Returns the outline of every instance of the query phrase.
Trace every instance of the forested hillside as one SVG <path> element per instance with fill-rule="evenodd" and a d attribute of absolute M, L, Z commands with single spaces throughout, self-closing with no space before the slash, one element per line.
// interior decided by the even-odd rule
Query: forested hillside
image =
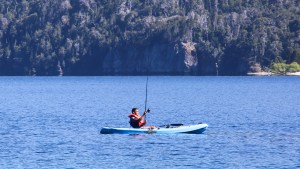
<path fill-rule="evenodd" d="M 127 74 L 131 75 L 144 74 L 148 71 L 152 74 L 203 75 L 231 75 L 240 75 L 257 68 L 269 67 L 276 57 L 284 59 L 288 63 L 296 62 L 300 63 L 300 0 L 294 0 L 53 0 L 0 0 L 0 75 L 120 75 Z"/>

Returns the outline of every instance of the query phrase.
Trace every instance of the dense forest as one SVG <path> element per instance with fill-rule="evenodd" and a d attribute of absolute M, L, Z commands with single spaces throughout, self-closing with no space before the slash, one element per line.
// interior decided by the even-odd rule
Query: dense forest
<path fill-rule="evenodd" d="M 288 64 L 300 63 L 300 0 L 294 0 L 98 0 L 58 0 L 54 1 L 46 0 L 0 0 L 0 75 L 136 75 L 148 73 L 153 74 L 182 75 L 243 75 L 250 71 L 264 70 L 271 66 L 275 60 L 281 60 Z"/>

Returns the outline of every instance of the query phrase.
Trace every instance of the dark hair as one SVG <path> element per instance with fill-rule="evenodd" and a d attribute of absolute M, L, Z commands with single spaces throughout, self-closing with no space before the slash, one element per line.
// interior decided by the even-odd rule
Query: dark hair
<path fill-rule="evenodd" d="M 137 110 L 139 109 L 137 108 L 132 108 L 132 113 L 136 111 Z"/>

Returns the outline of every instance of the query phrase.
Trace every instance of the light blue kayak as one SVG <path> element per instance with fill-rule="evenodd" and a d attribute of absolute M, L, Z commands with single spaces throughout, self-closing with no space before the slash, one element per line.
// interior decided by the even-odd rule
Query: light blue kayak
<path fill-rule="evenodd" d="M 208 126 L 207 124 L 187 125 L 188 126 L 182 125 L 175 125 L 169 124 L 171 125 L 165 125 L 162 127 L 157 128 L 153 129 L 145 128 L 117 128 L 103 127 L 100 132 L 102 134 L 155 134 L 153 133 L 160 134 L 177 134 L 181 133 L 194 134 L 200 134 L 204 132 L 207 128 Z"/>

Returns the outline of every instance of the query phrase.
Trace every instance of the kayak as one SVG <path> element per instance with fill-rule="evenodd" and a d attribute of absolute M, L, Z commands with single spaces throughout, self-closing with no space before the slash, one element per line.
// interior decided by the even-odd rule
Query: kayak
<path fill-rule="evenodd" d="M 174 125 L 170 124 L 168 125 L 164 125 L 158 128 L 150 129 L 152 128 L 119 128 L 103 127 L 100 132 L 102 134 L 155 134 L 177 134 L 181 133 L 192 134 L 200 134 L 204 132 L 207 128 L 208 126 L 207 124 L 187 125 Z"/>

